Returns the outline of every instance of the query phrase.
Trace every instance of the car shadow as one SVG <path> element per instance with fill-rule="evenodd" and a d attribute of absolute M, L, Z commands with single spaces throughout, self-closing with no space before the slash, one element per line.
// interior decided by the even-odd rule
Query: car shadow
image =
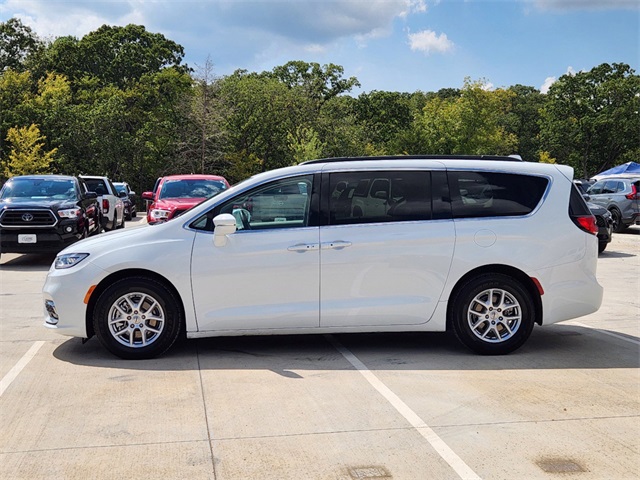
<path fill-rule="evenodd" d="M 2 263 L 0 263 L 0 270 L 7 271 L 48 271 L 56 257 L 56 253 L 51 253 L 49 254 L 25 254 L 14 256 L 12 255 L 13 258 L 5 259 L 9 254 L 3 254 Z"/>
<path fill-rule="evenodd" d="M 149 371 L 201 370 L 232 370 L 236 369 L 267 370 L 288 378 L 300 378 L 296 370 L 353 370 L 352 366 L 334 346 L 336 342 L 354 354 L 371 370 L 399 371 L 502 370 L 526 370 L 639 368 L 640 362 L 636 337 L 630 337 L 630 342 L 604 334 L 594 329 L 571 325 L 559 324 L 535 329 L 525 346 L 506 356 L 483 356 L 474 354 L 461 345 L 452 335 L 445 333 L 399 333 L 218 337 L 193 340 L 182 340 L 163 356 L 150 360 L 128 361 L 113 356 L 94 338 L 83 344 L 80 339 L 69 339 L 54 350 L 54 357 L 61 361 L 84 366 Z"/>
<path fill-rule="evenodd" d="M 618 252 L 614 250 L 606 250 L 603 252 L 599 253 L 599 257 L 616 258 L 623 258 L 636 257 L 637 255 L 624 252 Z"/>

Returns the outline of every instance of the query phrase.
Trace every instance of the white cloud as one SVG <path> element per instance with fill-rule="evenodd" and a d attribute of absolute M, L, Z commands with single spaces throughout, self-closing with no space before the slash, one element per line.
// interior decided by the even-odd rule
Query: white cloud
<path fill-rule="evenodd" d="M 556 77 L 547 77 L 544 82 L 542 86 L 540 88 L 540 92 L 543 94 L 547 94 L 549 89 L 554 82 L 556 81 Z"/>
<path fill-rule="evenodd" d="M 558 79 L 554 76 L 550 77 L 547 77 L 544 82 L 542 86 L 540 88 L 541 93 L 543 94 L 547 94 L 549 89 L 551 86 Z M 574 76 L 579 72 L 576 72 L 574 68 L 572 66 L 568 66 L 566 71 L 565 74 L 567 75 Z"/>
<path fill-rule="evenodd" d="M 436 53 L 446 53 L 454 48 L 454 43 L 449 40 L 446 34 L 442 33 L 438 36 L 435 31 L 425 30 L 412 34 L 408 34 L 410 48 L 414 51 L 421 51 L 427 54 Z"/>

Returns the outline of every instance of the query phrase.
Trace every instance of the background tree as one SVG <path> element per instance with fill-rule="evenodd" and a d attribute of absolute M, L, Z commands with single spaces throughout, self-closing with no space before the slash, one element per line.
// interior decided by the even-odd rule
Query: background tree
<path fill-rule="evenodd" d="M 413 119 L 410 94 L 395 92 L 373 91 L 358 96 L 355 106 L 355 111 L 358 123 L 362 125 L 364 132 L 371 146 L 378 152 L 392 154 L 395 149 L 392 145 L 398 135 L 410 127 Z"/>
<path fill-rule="evenodd" d="M 322 142 L 319 140 L 318 135 L 312 128 L 302 127 L 297 127 L 295 133 L 289 132 L 287 136 L 288 141 L 288 145 L 292 153 L 293 159 L 293 164 L 297 164 L 314 159 L 321 158 L 324 146 Z"/>
<path fill-rule="evenodd" d="M 284 65 L 275 67 L 272 71 L 273 76 L 290 88 L 294 88 L 301 89 L 306 97 L 314 102 L 317 110 L 327 101 L 337 96 L 350 91 L 355 87 L 361 85 L 355 77 L 351 77 L 347 79 L 343 78 L 344 71 L 343 67 L 331 63 L 321 66 L 317 63 L 300 61 L 290 61 Z"/>
<path fill-rule="evenodd" d="M 564 75 L 550 87 L 541 118 L 541 136 L 543 149 L 549 152 L 559 162 L 573 166 L 580 175 L 587 178 L 616 165 L 621 162 L 627 152 L 640 150 L 640 78 L 629 65 L 615 63 L 611 65 L 605 63 L 595 67 L 591 71 Z"/>
<path fill-rule="evenodd" d="M 491 91 L 487 90 L 484 81 L 473 82 L 469 79 L 465 79 L 465 84 L 459 96 L 443 96 L 436 95 L 428 99 L 421 115 L 416 117 L 413 134 L 405 138 L 413 143 L 404 145 L 409 153 L 458 154 L 512 154 L 516 146 L 517 140 L 515 135 L 506 131 L 503 125 L 505 117 L 510 108 L 513 93 L 502 89 Z"/>
<path fill-rule="evenodd" d="M 55 40 L 42 57 L 38 70 L 53 71 L 66 75 L 74 85 L 85 76 L 98 78 L 102 87 L 110 84 L 124 88 L 141 79 L 143 75 L 155 73 L 170 67 L 176 68 L 183 72 L 188 71 L 188 67 L 181 65 L 184 54 L 183 47 L 160 34 L 148 32 L 144 26 L 131 24 L 124 27 L 104 25 L 97 30 L 89 33 L 79 40 L 73 37 L 61 37 Z"/>
<path fill-rule="evenodd" d="M 50 173 L 50 165 L 56 152 L 56 149 L 48 151 L 43 150 L 44 142 L 44 137 L 40 135 L 40 129 L 33 124 L 27 127 L 10 128 L 7 135 L 7 140 L 11 145 L 11 150 L 9 151 L 8 160 L 3 167 L 3 173 L 5 177 L 11 177 L 17 175 L 39 174 Z"/>
<path fill-rule="evenodd" d="M 36 55 L 44 47 L 44 43 L 34 34 L 30 27 L 26 26 L 17 18 L 10 18 L 9 20 L 0 23 L 0 73 L 10 68 L 11 69 L 22 72 L 25 68 L 25 62 L 27 58 L 32 55 Z"/>
<path fill-rule="evenodd" d="M 545 96 L 538 90 L 534 87 L 518 85 L 507 88 L 508 92 L 512 93 L 509 111 L 505 116 L 504 121 L 504 125 L 506 132 L 513 134 L 517 139 L 517 145 L 512 153 L 518 153 L 525 161 L 538 161 L 540 153 L 540 127 L 541 111 L 545 102 Z"/>
<path fill-rule="evenodd" d="M 201 67 L 196 69 L 191 88 L 185 93 L 181 107 L 181 111 L 186 121 L 181 126 L 180 161 L 185 171 L 205 173 L 221 172 L 225 167 L 224 154 L 225 132 L 223 128 L 224 118 L 224 108 L 219 92 L 219 79 L 214 75 L 212 58 L 207 57 L 205 64 Z"/>

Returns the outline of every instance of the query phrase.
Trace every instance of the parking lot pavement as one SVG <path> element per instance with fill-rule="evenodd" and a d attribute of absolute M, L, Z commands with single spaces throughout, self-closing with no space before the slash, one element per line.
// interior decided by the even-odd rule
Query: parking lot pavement
<path fill-rule="evenodd" d="M 94 338 L 83 344 L 80 340 L 63 338 L 42 327 L 41 287 L 53 256 L 1 255 L 0 274 L 0 478 L 7 479 L 328 479 L 521 479 L 637 479 L 640 460 L 640 286 L 637 273 L 640 266 L 640 227 L 616 236 L 599 260 L 598 278 L 605 288 L 603 307 L 596 313 L 576 320 L 536 329 L 525 346 L 511 355 L 488 358 L 471 354 L 446 334 L 390 334 L 218 338 L 184 341 L 160 359 L 127 362 L 109 355 Z"/>

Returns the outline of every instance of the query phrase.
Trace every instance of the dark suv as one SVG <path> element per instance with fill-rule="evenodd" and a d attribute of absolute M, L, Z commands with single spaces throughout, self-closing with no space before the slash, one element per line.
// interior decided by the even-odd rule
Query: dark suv
<path fill-rule="evenodd" d="M 29 253 L 56 252 L 81 239 L 100 232 L 100 212 L 96 193 L 88 192 L 83 180 L 72 176 L 52 175 L 29 175 L 10 178 L 0 190 L 0 253 Z"/>

